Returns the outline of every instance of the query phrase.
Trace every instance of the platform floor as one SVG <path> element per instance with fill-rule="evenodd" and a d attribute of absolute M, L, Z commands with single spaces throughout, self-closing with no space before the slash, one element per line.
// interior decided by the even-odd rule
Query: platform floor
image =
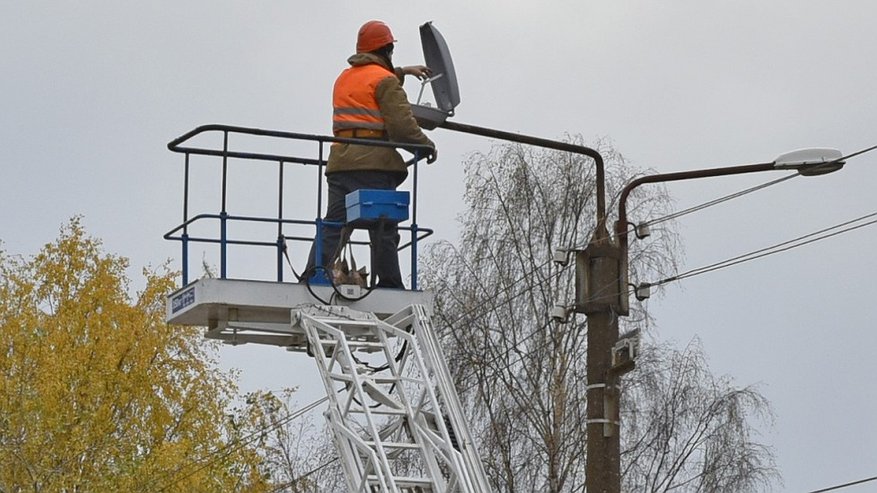
<path fill-rule="evenodd" d="M 374 313 L 381 319 L 414 304 L 424 305 L 431 312 L 434 298 L 431 292 L 376 288 L 367 294 L 357 288 L 343 286 L 338 289 L 349 298 L 358 298 L 366 294 L 361 300 L 353 301 L 343 298 L 330 286 L 311 286 L 310 291 L 305 284 L 246 280 L 217 279 L 205 278 L 191 283 L 168 296 L 166 308 L 166 319 L 169 324 L 207 327 L 207 338 L 219 339 L 233 344 L 254 343 L 286 347 L 292 350 L 304 350 L 305 340 L 303 332 L 291 323 L 291 311 L 295 308 L 317 305 L 341 305 L 358 311 Z"/>

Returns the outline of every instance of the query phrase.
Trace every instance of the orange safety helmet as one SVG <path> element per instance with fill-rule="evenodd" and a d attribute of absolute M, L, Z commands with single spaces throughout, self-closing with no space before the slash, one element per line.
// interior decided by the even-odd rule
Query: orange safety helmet
<path fill-rule="evenodd" d="M 357 53 L 371 52 L 396 41 L 393 36 L 389 28 L 383 21 L 373 20 L 363 24 L 358 33 L 356 49 Z"/>

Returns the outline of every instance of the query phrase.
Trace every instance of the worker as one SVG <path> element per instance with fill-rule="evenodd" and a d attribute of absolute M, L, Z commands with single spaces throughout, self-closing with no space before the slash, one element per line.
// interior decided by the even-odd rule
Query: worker
<path fill-rule="evenodd" d="M 356 53 L 348 58 L 349 67 L 340 74 L 335 83 L 333 93 L 333 134 L 338 137 L 381 140 L 430 146 L 427 163 L 433 163 L 437 157 L 436 145 L 422 132 L 415 119 L 402 84 L 406 74 L 422 79 L 429 77 L 430 68 L 420 65 L 393 68 L 392 59 L 395 40 L 389 28 L 384 22 L 373 20 L 365 23 L 358 31 Z M 408 173 L 404 160 L 396 148 L 343 143 L 334 143 L 331 147 L 326 170 L 328 189 L 328 203 L 325 221 L 346 223 L 345 195 L 360 189 L 380 189 L 395 190 L 405 179 Z M 396 223 L 386 223 L 369 229 L 372 252 L 372 271 L 377 277 L 376 287 L 404 288 L 399 266 L 398 255 L 399 234 Z M 328 278 L 331 272 L 330 265 L 336 257 L 341 233 L 338 227 L 324 226 L 321 231 L 322 241 L 322 265 Z M 315 250 L 312 246 L 306 271 L 307 277 L 315 274 Z"/>

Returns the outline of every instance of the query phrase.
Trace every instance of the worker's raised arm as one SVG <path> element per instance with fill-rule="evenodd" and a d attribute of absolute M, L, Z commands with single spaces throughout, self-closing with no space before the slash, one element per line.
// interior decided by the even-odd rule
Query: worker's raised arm
<path fill-rule="evenodd" d="M 406 93 L 397 80 L 388 77 L 378 84 L 375 94 L 385 126 L 389 140 L 396 142 L 422 144 L 435 148 L 435 144 L 424 134 L 415 119 Z"/>
<path fill-rule="evenodd" d="M 432 71 L 429 67 L 422 65 L 413 65 L 411 66 L 400 67 L 399 69 L 403 75 L 410 75 L 416 77 L 421 80 L 424 80 L 428 78 L 432 75 Z"/>

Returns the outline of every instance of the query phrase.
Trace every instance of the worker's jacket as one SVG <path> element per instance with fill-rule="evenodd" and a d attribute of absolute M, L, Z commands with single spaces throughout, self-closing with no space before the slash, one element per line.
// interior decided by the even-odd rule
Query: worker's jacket
<path fill-rule="evenodd" d="M 347 60 L 350 65 L 336 80 L 333 96 L 333 126 L 334 130 L 356 128 L 385 131 L 386 139 L 394 142 L 423 144 L 433 146 L 433 142 L 423 134 L 414 117 L 405 92 L 401 84 L 404 77 L 400 69 L 391 70 L 381 58 L 370 53 L 360 53 L 352 56 Z M 407 176 L 407 170 L 402 157 L 394 148 L 337 143 L 332 145 L 327 166 L 327 174 L 343 171 L 364 170 L 395 171 Z"/>

